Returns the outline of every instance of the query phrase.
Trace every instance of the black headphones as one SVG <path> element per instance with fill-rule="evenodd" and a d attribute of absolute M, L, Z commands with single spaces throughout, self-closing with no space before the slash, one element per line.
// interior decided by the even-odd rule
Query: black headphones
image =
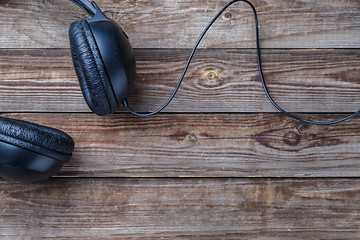
<path fill-rule="evenodd" d="M 300 118 L 286 111 L 277 104 L 271 97 L 266 86 L 261 66 L 258 20 L 256 10 L 252 3 L 246 0 L 233 0 L 226 4 L 210 22 L 201 34 L 192 50 L 184 70 L 175 89 L 165 104 L 155 111 L 150 113 L 138 113 L 130 109 L 126 99 L 130 94 L 133 87 L 136 73 L 136 65 L 132 47 L 125 32 L 112 20 L 107 18 L 98 7 L 95 2 L 90 3 L 86 0 L 70 0 L 92 17 L 91 19 L 78 21 L 71 24 L 69 29 L 70 47 L 74 65 L 85 100 L 92 111 L 98 115 L 103 116 L 115 112 L 121 104 L 131 113 L 140 116 L 150 116 L 160 112 L 171 102 L 179 88 L 199 44 L 210 27 L 229 6 L 236 2 L 242 1 L 250 5 L 253 11 L 255 19 L 257 58 L 260 77 L 265 93 L 271 103 L 280 111 L 289 116 L 305 123 L 321 125 L 328 125 L 342 122 L 358 115 L 360 110 L 349 116 L 339 120 L 321 123 Z M 8 180 L 22 182 L 32 182 L 46 179 L 57 173 L 64 163 L 70 160 L 74 147 L 74 142 L 72 138 L 62 131 L 28 122 L 0 117 L 0 177 Z"/>
<path fill-rule="evenodd" d="M 69 28 L 70 46 L 75 68 L 84 97 L 88 105 L 93 112 L 101 116 L 115 112 L 132 90 L 136 71 L 133 49 L 126 34 L 116 23 L 105 16 L 94 2 L 90 3 L 86 0 L 72 0 L 93 18 L 87 20 L 83 20 L 72 23 Z M 64 163 L 70 160 L 74 147 L 74 140 L 67 134 L 58 130 L 28 122 L 0 117 L 0 177 L 11 181 L 26 182 L 32 182 L 46 179 L 57 173 Z"/>

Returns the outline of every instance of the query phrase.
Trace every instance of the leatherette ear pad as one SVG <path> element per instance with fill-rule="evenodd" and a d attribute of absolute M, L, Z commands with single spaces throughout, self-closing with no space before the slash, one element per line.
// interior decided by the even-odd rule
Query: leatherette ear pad
<path fill-rule="evenodd" d="M 80 20 L 82 21 L 75 22 L 71 24 L 69 30 L 70 46 L 73 59 L 74 65 L 85 100 L 92 111 L 98 115 L 102 116 L 108 114 L 116 112 L 116 105 L 112 107 L 111 102 L 116 103 L 116 101 L 113 93 L 105 91 L 107 89 L 111 89 L 111 84 L 108 78 L 103 61 L 102 61 L 99 50 L 96 44 L 94 37 L 86 20 Z"/>
<path fill-rule="evenodd" d="M 59 130 L 24 121 L 0 117 L 0 141 L 15 145 L 31 151 L 38 152 L 42 148 L 53 151 L 58 153 L 67 154 L 72 154 L 74 147 L 74 142 L 72 138 L 67 134 Z"/>

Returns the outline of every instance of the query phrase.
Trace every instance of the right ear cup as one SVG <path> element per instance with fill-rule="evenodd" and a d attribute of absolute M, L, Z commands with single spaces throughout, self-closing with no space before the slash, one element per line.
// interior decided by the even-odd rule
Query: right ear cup
<path fill-rule="evenodd" d="M 24 121 L 11 119 L 0 117 L 0 177 L 13 181 L 24 182 L 32 182 L 46 179 L 53 175 L 61 168 L 63 164 L 69 160 L 74 149 L 74 141 L 69 135 L 59 130 Z"/>
<path fill-rule="evenodd" d="M 101 116 L 113 113 L 117 110 L 117 104 L 115 96 L 113 92 L 112 87 L 106 72 L 105 66 L 88 23 L 85 19 L 71 24 L 69 30 L 70 46 L 73 59 L 74 65 L 79 81 L 85 100 L 92 111 Z"/>

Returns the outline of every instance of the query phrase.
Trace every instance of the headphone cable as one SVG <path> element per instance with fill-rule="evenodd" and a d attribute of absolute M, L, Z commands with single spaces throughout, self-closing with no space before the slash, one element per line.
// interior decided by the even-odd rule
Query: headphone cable
<path fill-rule="evenodd" d="M 131 113 L 137 116 L 145 117 L 154 115 L 160 112 L 172 101 L 176 94 L 185 76 L 190 64 L 193 57 L 200 43 L 207 32 L 214 23 L 226 9 L 236 2 L 244 2 L 248 4 L 252 8 L 255 20 L 256 36 L 257 61 L 260 78 L 264 91 L 268 99 L 272 104 L 276 108 L 281 112 L 286 115 L 290 117 L 305 123 L 317 125 L 329 125 L 339 123 L 352 118 L 360 114 L 360 110 L 348 116 L 338 120 L 326 122 L 318 122 L 305 119 L 301 118 L 286 111 L 277 104 L 272 98 L 269 92 L 266 84 L 264 78 L 261 65 L 260 48 L 259 32 L 257 12 L 254 6 L 250 1 L 244 0 L 232 0 L 225 5 L 210 22 L 203 31 L 194 46 L 185 66 L 184 70 L 178 82 L 178 83 L 170 97 L 168 99 L 161 107 L 154 111 L 149 113 L 139 113 L 134 111 L 130 108 L 126 98 L 123 102 L 125 109 Z"/>

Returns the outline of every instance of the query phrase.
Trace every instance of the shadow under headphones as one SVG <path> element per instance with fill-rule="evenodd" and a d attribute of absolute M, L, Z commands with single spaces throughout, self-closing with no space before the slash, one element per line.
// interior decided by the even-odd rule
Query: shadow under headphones
<path fill-rule="evenodd" d="M 260 54 L 258 21 L 256 10 L 252 3 L 246 0 L 234 0 L 227 3 L 209 23 L 198 39 L 191 53 L 178 83 L 173 92 L 165 104 L 155 111 L 150 113 L 138 113 L 130 109 L 126 99 L 130 94 L 133 87 L 136 73 L 136 65 L 132 47 L 126 34 L 114 21 L 106 17 L 95 3 L 84 0 L 70 0 L 81 8 L 92 17 L 87 20 L 83 20 L 72 23 L 69 29 L 70 47 L 75 69 L 85 101 L 93 112 L 100 116 L 115 113 L 119 106 L 123 105 L 129 112 L 138 116 L 150 116 L 158 113 L 166 107 L 174 97 L 187 71 L 193 56 L 199 44 L 210 27 L 229 6 L 240 1 L 249 4 L 253 11 L 255 17 L 257 58 L 260 77 L 265 93 L 271 103 L 281 112 L 304 123 L 320 125 L 328 125 L 342 122 L 358 115 L 360 110 L 342 119 L 336 121 L 321 123 L 300 118 L 282 109 L 271 97 L 266 86 L 262 72 Z M 59 130 L 24 121 L 0 117 L 0 177 L 11 181 L 24 182 L 32 182 L 46 179 L 57 173 L 64 163 L 70 160 L 74 147 L 74 141 L 69 135 Z"/>

